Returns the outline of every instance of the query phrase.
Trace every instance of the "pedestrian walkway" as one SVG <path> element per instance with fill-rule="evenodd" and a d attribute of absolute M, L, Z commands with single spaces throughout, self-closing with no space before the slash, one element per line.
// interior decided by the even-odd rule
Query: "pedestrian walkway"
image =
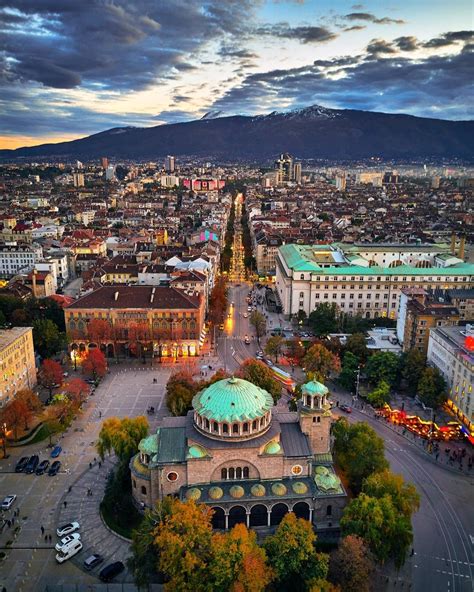
<path fill-rule="evenodd" d="M 93 571 L 98 573 L 102 567 L 115 561 L 122 561 L 126 566 L 126 561 L 130 554 L 130 542 L 110 530 L 103 521 L 100 515 L 100 503 L 103 497 L 108 475 L 115 465 L 115 456 L 105 458 L 99 467 L 99 461 L 92 463 L 92 467 L 81 474 L 71 487 L 71 491 L 67 491 L 63 497 L 56 518 L 56 523 L 60 525 L 75 521 L 79 522 L 83 550 L 71 560 L 75 564 L 82 569 L 83 561 L 93 553 L 98 553 L 104 557 L 104 562 Z M 133 577 L 127 569 L 114 580 L 119 583 L 133 582 Z"/>

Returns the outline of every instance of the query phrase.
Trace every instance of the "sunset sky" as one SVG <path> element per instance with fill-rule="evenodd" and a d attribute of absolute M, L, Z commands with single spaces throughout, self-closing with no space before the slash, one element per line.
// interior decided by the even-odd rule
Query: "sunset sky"
<path fill-rule="evenodd" d="M 286 1 L 215 0 L 203 3 L 190 0 L 3 0 L 0 4 L 0 27 L 1 31 L 0 148 L 8 148 L 76 138 L 117 126 L 147 126 L 199 118 L 209 111 L 220 111 L 223 115 L 264 113 L 318 104 L 328 107 L 364 109 L 450 119 L 473 119 L 473 17 L 471 0 L 429 0 L 364 2 L 360 4 L 340 0 Z"/>

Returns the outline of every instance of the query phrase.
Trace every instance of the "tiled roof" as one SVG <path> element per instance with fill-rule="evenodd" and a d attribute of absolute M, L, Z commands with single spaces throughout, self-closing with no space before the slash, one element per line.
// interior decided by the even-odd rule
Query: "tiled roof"
<path fill-rule="evenodd" d="M 153 459 L 154 462 L 162 463 L 185 462 L 186 445 L 185 428 L 181 427 L 175 427 L 173 428 L 161 428 L 159 432 L 158 453 Z"/>

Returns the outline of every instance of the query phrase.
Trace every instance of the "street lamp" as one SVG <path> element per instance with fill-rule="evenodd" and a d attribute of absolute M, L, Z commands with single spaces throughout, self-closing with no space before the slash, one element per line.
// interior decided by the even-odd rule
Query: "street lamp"
<path fill-rule="evenodd" d="M 72 350 L 74 365 L 74 370 L 77 371 L 77 350 L 75 349 Z"/>
<path fill-rule="evenodd" d="M 1 426 L 2 430 L 2 434 L 3 454 L 3 458 L 7 458 L 6 449 L 7 430 L 7 426 L 5 422 Z"/>
<path fill-rule="evenodd" d="M 357 370 L 353 371 L 356 373 L 356 390 L 355 397 L 357 401 L 358 399 L 359 392 L 360 376 L 360 364 L 357 369 Z"/>

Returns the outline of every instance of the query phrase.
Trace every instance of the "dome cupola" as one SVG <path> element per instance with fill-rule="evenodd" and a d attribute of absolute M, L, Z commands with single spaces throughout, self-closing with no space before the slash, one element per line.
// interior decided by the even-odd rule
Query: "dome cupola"
<path fill-rule="evenodd" d="M 315 380 L 311 380 L 303 385 L 300 390 L 302 394 L 301 399 L 303 406 L 310 409 L 324 411 L 328 405 L 327 398 L 329 391 L 327 387 L 321 383 Z"/>

